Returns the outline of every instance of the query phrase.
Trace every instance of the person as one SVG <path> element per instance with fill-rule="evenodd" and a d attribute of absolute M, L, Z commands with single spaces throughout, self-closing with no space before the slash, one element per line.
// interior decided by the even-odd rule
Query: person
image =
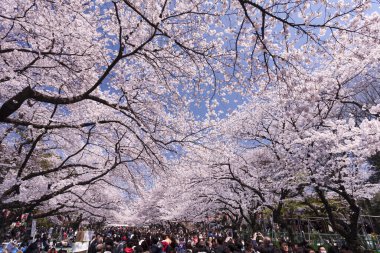
<path fill-rule="evenodd" d="M 48 252 L 49 253 L 57 253 L 56 249 L 53 247 L 54 248 L 50 248 Z"/>
<path fill-rule="evenodd" d="M 249 243 L 245 245 L 245 253 L 255 253 L 255 249 L 254 251 L 253 246 L 251 243 Z"/>
<path fill-rule="evenodd" d="M 162 252 L 160 247 L 158 245 L 158 239 L 155 237 L 154 237 L 151 239 L 152 243 L 152 244 L 150 248 L 150 253 L 160 253 Z"/>
<path fill-rule="evenodd" d="M 24 253 L 26 250 L 28 246 L 28 240 L 27 239 L 23 239 L 25 240 L 21 242 L 20 246 L 20 250 Z"/>
<path fill-rule="evenodd" d="M 96 253 L 96 249 L 98 242 L 100 239 L 101 235 L 99 234 L 95 235 L 92 238 L 92 239 L 89 244 L 88 253 Z"/>
<path fill-rule="evenodd" d="M 131 241 L 128 241 L 124 250 L 125 253 L 133 253 L 134 252 L 133 247 L 133 245 Z"/>
<path fill-rule="evenodd" d="M 200 239 L 200 240 L 196 246 L 193 250 L 193 253 L 207 252 L 208 253 L 210 252 L 206 246 L 206 244 L 204 240 L 202 239 Z"/>
<path fill-rule="evenodd" d="M 195 247 L 198 243 L 198 239 L 199 240 L 197 235 L 194 235 L 192 239 L 191 245 L 193 246 L 191 247 Z"/>
<path fill-rule="evenodd" d="M 338 247 L 334 245 L 335 246 L 330 246 L 327 252 L 330 253 L 339 253 L 339 248 Z"/>
<path fill-rule="evenodd" d="M 260 252 L 261 253 L 275 253 L 275 248 L 271 242 L 271 238 L 269 237 L 265 237 L 263 238 L 263 242 L 258 244 L 256 240 L 256 238 L 254 235 L 255 240 L 252 240 L 253 246 L 255 250 Z"/>
<path fill-rule="evenodd" d="M 166 235 L 165 238 L 164 242 L 165 240 L 169 246 L 172 242 L 172 240 L 171 240 L 169 235 Z"/>
<path fill-rule="evenodd" d="M 224 246 L 223 242 L 224 242 L 223 238 L 219 237 L 215 240 L 214 251 L 216 253 L 223 253 L 224 251 Z"/>
<path fill-rule="evenodd" d="M 40 251 L 39 245 L 39 241 L 37 240 L 33 242 L 26 248 L 25 253 L 39 253 Z"/>
<path fill-rule="evenodd" d="M 325 247 L 323 246 L 319 246 L 318 249 L 318 253 L 327 253 L 327 251 Z"/>
<path fill-rule="evenodd" d="M 180 238 L 179 241 L 179 242 L 176 248 L 175 247 L 176 252 L 181 253 L 186 253 L 186 243 L 184 238 Z"/>
<path fill-rule="evenodd" d="M 127 238 L 126 236 L 122 236 L 121 239 L 121 240 L 116 248 L 115 253 L 123 253 L 124 249 L 126 245 Z"/>
<path fill-rule="evenodd" d="M 148 244 L 146 240 L 144 240 L 139 243 L 142 249 L 142 252 L 145 253 L 149 253 L 149 248 Z"/>
<path fill-rule="evenodd" d="M 103 238 L 100 234 L 98 241 L 97 239 L 96 249 L 96 253 L 103 252 L 104 249 Z"/>
<path fill-rule="evenodd" d="M 48 239 L 47 234 L 43 234 L 41 241 L 41 246 L 43 251 L 48 252 L 50 248 L 49 240 Z"/>
<path fill-rule="evenodd" d="M 188 240 L 186 244 L 186 252 L 188 253 L 192 253 L 193 249 L 193 244 L 192 240 Z"/>
<path fill-rule="evenodd" d="M 143 248 L 140 246 L 142 245 L 138 245 L 133 248 L 134 249 L 134 253 L 143 253 Z"/>
<path fill-rule="evenodd" d="M 316 253 L 314 249 L 310 246 L 307 246 L 305 250 L 306 253 Z"/>
<path fill-rule="evenodd" d="M 286 253 L 290 253 L 290 251 L 289 246 L 287 242 L 283 241 L 284 242 L 281 242 L 280 246 L 280 250 L 276 252 Z"/>
<path fill-rule="evenodd" d="M 113 252 L 114 242 L 112 238 L 112 235 L 109 233 L 108 233 L 104 241 L 104 243 L 105 253 L 108 252 L 106 253 L 111 253 Z"/>
<path fill-rule="evenodd" d="M 17 244 L 18 243 L 14 240 L 10 240 L 8 244 L 6 246 L 6 251 L 9 253 L 11 253 L 18 248 L 16 246 Z"/>
<path fill-rule="evenodd" d="M 109 233 L 108 233 L 104 241 L 105 245 L 106 250 L 107 249 L 110 249 L 111 253 L 114 245 L 114 242 L 112 238 L 112 235 Z"/>
<path fill-rule="evenodd" d="M 112 253 L 118 253 L 118 249 L 120 244 L 121 244 L 121 239 L 119 235 L 114 234 L 114 243 Z"/>
<path fill-rule="evenodd" d="M 165 240 L 164 240 L 161 242 L 162 246 L 162 251 L 165 252 L 169 252 L 167 250 L 170 246 L 169 247 L 170 244 Z"/>
<path fill-rule="evenodd" d="M 212 253 L 213 249 L 213 246 L 212 239 L 209 239 L 206 243 L 207 252 L 208 252 Z"/>
<path fill-rule="evenodd" d="M 299 243 L 293 243 L 292 248 L 292 252 L 296 253 L 303 252 L 303 248 L 302 247 Z"/>
<path fill-rule="evenodd" d="M 353 252 L 347 245 L 343 245 L 341 248 L 340 253 L 353 253 Z"/>

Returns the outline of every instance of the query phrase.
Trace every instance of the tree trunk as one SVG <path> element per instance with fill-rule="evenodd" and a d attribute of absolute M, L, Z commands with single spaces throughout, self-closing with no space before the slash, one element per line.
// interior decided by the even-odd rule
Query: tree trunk
<path fill-rule="evenodd" d="M 317 187 L 315 188 L 318 195 L 324 206 L 329 218 L 331 224 L 333 229 L 344 238 L 346 242 L 348 247 L 355 253 L 359 253 L 363 252 L 363 243 L 359 237 L 358 225 L 361 209 L 357 204 L 354 198 L 351 197 L 345 190 L 343 186 L 336 192 L 349 204 L 350 214 L 349 222 L 337 219 L 335 212 L 330 204 L 328 199 L 326 198 L 325 194 L 321 189 Z"/>
<path fill-rule="evenodd" d="M 79 229 L 80 225 L 83 220 L 82 216 L 84 215 L 80 214 L 76 219 L 76 220 L 71 223 L 73 224 L 71 224 L 74 231 L 80 230 Z"/>
<path fill-rule="evenodd" d="M 352 251 L 356 253 L 360 253 L 364 252 L 364 250 L 362 246 L 362 243 L 359 238 L 357 234 L 356 235 L 356 236 L 345 238 L 347 245 Z"/>
<path fill-rule="evenodd" d="M 4 218 L 3 212 L 0 216 L 0 243 L 2 243 L 6 238 L 6 232 L 8 227 L 6 223 L 5 216 Z"/>

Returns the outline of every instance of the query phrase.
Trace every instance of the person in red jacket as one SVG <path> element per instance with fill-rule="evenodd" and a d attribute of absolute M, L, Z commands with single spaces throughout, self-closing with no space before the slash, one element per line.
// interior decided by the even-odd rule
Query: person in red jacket
<path fill-rule="evenodd" d="M 133 247 L 132 243 L 131 242 L 127 242 L 126 247 L 124 250 L 125 253 L 133 253 L 134 251 L 132 247 Z"/>

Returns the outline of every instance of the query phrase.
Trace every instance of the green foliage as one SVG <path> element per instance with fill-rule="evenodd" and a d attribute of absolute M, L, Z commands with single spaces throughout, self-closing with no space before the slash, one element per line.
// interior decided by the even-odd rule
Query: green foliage
<path fill-rule="evenodd" d="M 51 168 L 52 164 L 50 160 L 50 159 L 55 155 L 50 153 L 45 153 L 40 156 L 40 158 L 38 162 L 42 170 L 47 170 Z"/>

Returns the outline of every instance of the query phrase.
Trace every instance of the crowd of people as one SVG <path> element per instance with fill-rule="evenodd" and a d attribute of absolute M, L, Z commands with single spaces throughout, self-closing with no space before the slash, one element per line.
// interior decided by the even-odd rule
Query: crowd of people
<path fill-rule="evenodd" d="M 277 240 L 273 243 L 270 237 L 265 236 L 259 232 L 244 238 L 239 237 L 236 233 L 230 232 L 203 232 L 196 231 L 190 232 L 176 231 L 174 232 L 144 228 L 139 229 L 122 227 L 111 227 L 100 232 L 94 233 L 89 245 L 87 253 L 356 253 L 344 244 L 339 247 L 328 245 L 321 245 L 314 247 L 305 241 L 301 243 L 291 243 L 285 240 Z M 63 243 L 74 239 L 74 234 L 70 237 L 66 233 L 62 233 L 62 241 L 51 240 L 46 234 L 41 235 L 36 235 L 34 239 L 27 242 L 23 242 L 17 247 L 17 242 L 10 240 L 8 244 L 3 248 L 3 253 L 66 253 L 71 250 L 62 250 L 63 244 Z M 373 251 L 367 250 L 368 253 Z"/>
<path fill-rule="evenodd" d="M 178 235 L 179 234 L 168 234 L 147 232 L 133 231 L 122 229 L 110 229 L 100 233 L 96 233 L 89 244 L 88 253 L 354 253 L 351 249 L 344 245 L 338 248 L 333 246 L 328 247 L 322 245 L 317 248 L 314 248 L 306 242 L 295 244 L 289 243 L 284 240 L 273 243 L 269 237 L 264 236 L 260 233 L 255 233 L 249 240 L 244 240 L 230 234 L 195 233 Z"/>
<path fill-rule="evenodd" d="M 33 237 L 25 238 L 25 234 L 23 238 L 19 237 L 19 238 L 14 237 L 9 239 L 5 244 L 3 242 L 3 247 L 0 247 L 0 253 L 39 253 L 43 252 L 48 253 L 58 253 L 59 249 L 66 247 L 71 247 L 71 240 L 74 240 L 68 238 L 69 234 L 65 231 L 64 231 L 59 241 L 51 238 L 50 234 L 47 233 L 37 234 Z M 67 231 L 73 233 L 73 231 Z"/>

